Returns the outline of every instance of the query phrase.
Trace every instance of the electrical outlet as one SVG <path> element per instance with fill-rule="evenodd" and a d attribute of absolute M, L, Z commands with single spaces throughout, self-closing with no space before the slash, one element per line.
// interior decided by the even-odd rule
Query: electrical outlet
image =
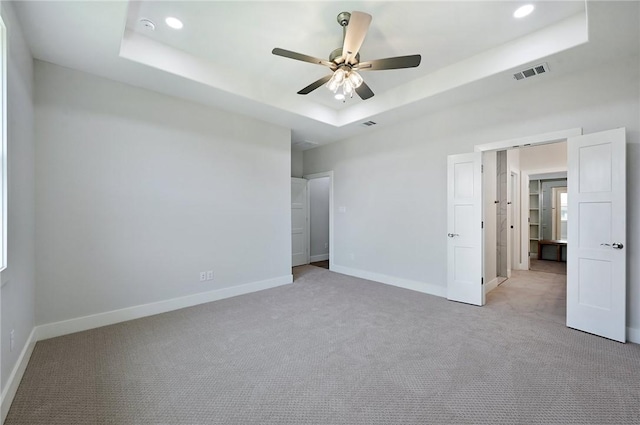
<path fill-rule="evenodd" d="M 213 280 L 214 276 L 214 272 L 211 270 L 206 272 L 206 279 L 209 280 Z"/>
<path fill-rule="evenodd" d="M 207 279 L 206 272 L 200 272 L 200 281 L 205 281 Z"/>
<path fill-rule="evenodd" d="M 10 351 L 13 351 L 14 347 L 14 339 L 15 333 L 13 329 L 10 332 Z"/>

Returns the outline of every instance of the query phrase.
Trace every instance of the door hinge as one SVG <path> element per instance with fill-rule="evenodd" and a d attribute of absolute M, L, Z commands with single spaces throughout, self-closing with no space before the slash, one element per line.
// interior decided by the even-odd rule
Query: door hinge
<path fill-rule="evenodd" d="M 483 163 L 481 166 L 481 173 L 483 173 L 484 169 Z"/>
<path fill-rule="evenodd" d="M 482 220 L 481 225 L 482 230 L 484 227 L 484 223 Z"/>
<path fill-rule="evenodd" d="M 481 285 L 485 284 L 484 283 L 484 279 L 482 277 L 481 279 Z"/>

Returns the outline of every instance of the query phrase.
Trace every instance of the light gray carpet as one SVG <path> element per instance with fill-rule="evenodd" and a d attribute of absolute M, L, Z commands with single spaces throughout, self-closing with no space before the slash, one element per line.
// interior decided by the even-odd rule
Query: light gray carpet
<path fill-rule="evenodd" d="M 566 262 L 562 262 L 545 260 L 530 259 L 530 270 L 535 271 L 539 271 L 551 273 L 562 274 L 566 274 Z"/>
<path fill-rule="evenodd" d="M 295 269 L 295 284 L 143 319 L 38 342 L 7 419 L 6 425 L 139 424 L 552 424 L 635 424 L 640 423 L 640 345 L 622 344 L 568 329 L 528 305 L 532 311 L 520 311 L 514 295 L 502 296 L 513 280 L 492 291 L 484 308 L 474 307 L 406 290 L 337 274 L 321 268 L 306 266 Z"/>
<path fill-rule="evenodd" d="M 329 260 L 322 260 L 324 261 L 319 261 L 310 263 L 310 265 L 318 267 L 323 267 L 321 268 L 329 269 Z"/>

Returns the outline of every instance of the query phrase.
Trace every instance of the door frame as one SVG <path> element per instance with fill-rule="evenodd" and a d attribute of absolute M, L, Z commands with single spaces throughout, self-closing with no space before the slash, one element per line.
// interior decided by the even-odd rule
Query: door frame
<path fill-rule="evenodd" d="M 552 187 L 552 233 L 553 239 L 562 240 L 562 233 L 561 206 L 561 194 L 563 193 L 567 194 L 568 187 Z"/>
<path fill-rule="evenodd" d="M 334 183 L 333 170 L 329 171 L 304 175 L 302 177 L 308 181 L 314 179 L 329 177 L 329 270 L 333 270 L 334 258 Z M 310 224 L 307 227 L 307 259 L 309 262 L 310 250 Z M 309 192 L 307 189 L 307 211 L 310 212 L 310 199 Z"/>
<path fill-rule="evenodd" d="M 294 267 L 303 265 L 309 263 L 308 240 L 309 218 L 308 203 L 309 196 L 308 189 L 308 180 L 298 177 L 291 177 L 291 183 L 292 189 L 294 181 L 303 181 L 305 182 L 299 186 L 304 187 L 305 194 L 305 198 L 302 204 L 305 210 L 304 221 L 304 225 L 305 229 L 304 232 L 299 232 L 307 239 L 304 243 L 305 252 L 304 255 L 304 263 L 300 264 L 294 265 L 293 256 L 295 255 L 293 251 L 293 237 L 292 235 L 291 254 L 291 266 Z M 292 234 L 293 236 L 293 209 L 292 207 L 290 218 Z M 291 203 L 293 206 L 293 189 L 290 194 L 291 198 Z"/>
<path fill-rule="evenodd" d="M 508 210 L 507 225 L 509 233 L 509 238 L 508 255 L 509 253 L 507 272 L 510 278 L 512 270 L 519 270 L 522 264 L 520 260 L 522 247 L 520 243 L 521 237 L 520 233 L 521 201 L 521 187 L 520 183 L 521 177 L 521 173 L 519 169 L 509 167 L 509 174 L 508 200 L 511 206 L 511 210 Z M 511 231 L 511 226 L 513 226 L 513 231 Z"/>
<path fill-rule="evenodd" d="M 584 133 L 581 127 L 580 127 L 545 133 L 524 137 L 476 145 L 474 147 L 474 152 L 486 152 L 504 150 L 555 143 L 565 141 L 570 137 L 580 136 Z M 525 172 L 520 169 L 520 197 L 523 201 L 520 205 L 520 211 L 528 211 L 529 207 L 529 203 L 528 196 L 522 196 L 523 193 L 528 193 L 529 174 L 540 174 L 531 171 Z M 522 219 L 520 224 L 521 246 L 526 242 L 526 250 L 527 256 L 525 269 L 528 269 L 529 261 L 529 238 L 528 234 L 529 228 L 528 223 L 525 223 L 524 213 L 520 215 Z M 485 256 L 484 235 L 483 231 L 482 255 Z M 495 287 L 484 286 L 485 294 Z M 565 171 L 567 170 L 545 170 L 541 172 L 550 172 Z M 484 265 L 483 261 L 483 267 L 482 274 L 485 275 Z M 484 184 L 481 189 L 484 193 Z M 483 220 L 485 220 L 484 213 L 483 207 Z M 527 235 L 523 235 L 526 229 Z M 525 189 L 523 184 L 527 184 Z M 524 249 L 523 245 L 520 249 Z M 524 262 L 521 266 L 525 266 Z"/>
<path fill-rule="evenodd" d="M 556 167 L 541 169 L 522 171 L 521 189 L 522 193 L 529 193 L 529 184 L 531 176 L 548 175 L 555 175 L 568 172 L 568 165 L 564 167 Z M 522 213 L 521 218 L 521 249 L 527 251 L 526 261 L 521 264 L 523 266 L 522 270 L 530 270 L 529 239 L 529 229 L 528 216 Z M 523 202 L 521 211 L 529 211 L 530 205 L 530 200 L 529 196 L 522 196 Z M 543 213 L 540 210 L 540 215 Z M 560 140 L 560 142 L 565 140 Z"/>

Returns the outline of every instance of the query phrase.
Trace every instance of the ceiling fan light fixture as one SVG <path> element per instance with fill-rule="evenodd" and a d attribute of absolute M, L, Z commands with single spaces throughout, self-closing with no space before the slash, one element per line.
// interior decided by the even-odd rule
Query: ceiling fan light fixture
<path fill-rule="evenodd" d="M 348 80 L 354 88 L 357 88 L 361 86 L 363 82 L 363 78 L 360 75 L 360 74 L 353 70 L 349 73 L 348 78 Z"/>
<path fill-rule="evenodd" d="M 329 90 L 335 93 L 337 93 L 336 92 L 340 86 L 333 77 L 327 82 L 326 86 Z"/>
<path fill-rule="evenodd" d="M 354 88 L 350 80 L 348 79 L 346 79 L 343 84 L 343 92 L 345 96 L 353 97 L 353 92 Z"/>

